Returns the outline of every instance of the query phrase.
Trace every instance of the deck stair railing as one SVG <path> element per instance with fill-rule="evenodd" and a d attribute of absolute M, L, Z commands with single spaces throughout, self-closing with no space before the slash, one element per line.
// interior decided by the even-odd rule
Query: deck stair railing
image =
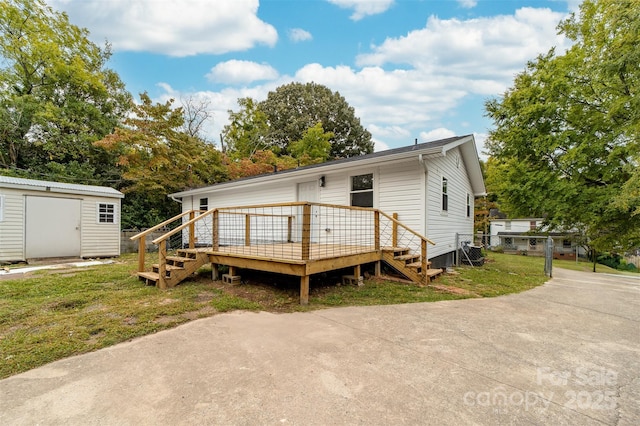
<path fill-rule="evenodd" d="M 294 261 L 305 261 L 345 256 L 374 251 L 380 252 L 383 260 L 415 282 L 428 282 L 427 244 L 435 244 L 398 220 L 397 214 L 389 215 L 376 209 L 303 202 L 290 203 L 218 208 L 214 208 L 205 212 L 193 210 L 187 211 L 131 238 L 140 240 L 139 250 L 139 274 L 144 272 L 145 252 L 144 236 L 171 222 L 179 221 L 183 222 L 163 235 L 153 240 L 158 246 L 158 286 L 163 288 L 170 240 L 177 236 L 182 242 L 183 249 L 197 250 L 206 248 L 211 252 L 219 252 L 242 257 L 264 257 Z"/>

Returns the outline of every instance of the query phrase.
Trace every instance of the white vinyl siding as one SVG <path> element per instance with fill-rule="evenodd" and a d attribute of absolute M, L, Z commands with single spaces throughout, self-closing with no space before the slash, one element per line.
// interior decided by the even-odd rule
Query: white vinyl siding
<path fill-rule="evenodd" d="M 121 204 L 119 199 L 106 199 L 99 197 L 84 197 L 82 205 L 81 246 L 81 256 L 85 258 L 90 257 L 103 257 L 116 256 L 120 255 L 120 227 L 119 223 Z M 113 205 L 113 218 L 114 222 L 99 222 L 100 213 L 100 206 Z"/>
<path fill-rule="evenodd" d="M 2 222 L 4 217 L 4 196 L 2 195 L 0 195 L 0 222 Z"/>
<path fill-rule="evenodd" d="M 26 260 L 24 254 L 24 196 L 18 191 L 7 189 L 2 196 L 3 200 L 3 219 L 0 223 L 0 261 L 22 261 Z"/>
<path fill-rule="evenodd" d="M 399 221 L 417 232 L 422 233 L 423 222 L 422 217 L 424 209 L 423 185 L 422 181 L 424 176 L 423 168 L 417 160 L 381 166 L 379 170 L 379 206 L 380 210 L 390 215 L 397 212 Z"/>
<path fill-rule="evenodd" d="M 459 149 L 455 148 L 447 153 L 445 157 L 432 159 L 429 163 L 429 168 L 427 188 L 427 225 L 426 237 L 436 242 L 435 246 L 429 245 L 428 250 L 430 258 L 456 250 L 456 233 L 465 234 L 473 234 L 473 220 L 469 220 L 466 216 L 466 195 L 473 193 L 467 172 L 459 153 Z M 448 193 L 448 210 L 446 216 L 442 212 L 442 176 L 447 177 Z"/>

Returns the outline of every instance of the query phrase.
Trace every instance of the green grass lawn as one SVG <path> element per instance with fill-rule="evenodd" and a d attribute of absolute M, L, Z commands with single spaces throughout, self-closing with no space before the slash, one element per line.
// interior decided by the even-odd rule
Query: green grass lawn
<path fill-rule="evenodd" d="M 113 264 L 74 269 L 41 271 L 25 278 L 0 280 L 0 379 L 68 356 L 87 352 L 178 325 L 191 320 L 237 309 L 282 312 L 305 311 L 336 306 L 367 305 L 424 302 L 474 297 L 488 297 L 523 291 L 546 282 L 543 272 L 543 259 L 492 253 L 483 267 L 460 267 L 455 273 L 442 276 L 429 287 L 378 280 L 367 280 L 363 287 L 327 285 L 323 283 L 312 283 L 308 307 L 298 305 L 298 286 L 285 283 L 286 277 L 275 277 L 276 282 L 264 283 L 250 281 L 242 285 L 228 286 L 210 280 L 210 269 L 204 268 L 198 275 L 175 288 L 163 291 L 144 285 L 135 277 L 136 255 L 124 255 Z"/>

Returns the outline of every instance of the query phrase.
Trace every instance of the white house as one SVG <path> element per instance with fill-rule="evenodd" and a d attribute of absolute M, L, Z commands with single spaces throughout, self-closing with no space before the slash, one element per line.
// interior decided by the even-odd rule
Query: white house
<path fill-rule="evenodd" d="M 545 229 L 543 225 L 544 219 L 540 218 L 516 218 L 512 219 L 500 218 L 493 218 L 490 224 L 490 245 L 493 247 L 499 246 L 503 248 L 505 252 L 512 252 L 525 253 L 533 255 L 544 255 L 545 240 L 550 236 L 554 242 L 554 258 L 575 259 L 577 249 L 580 255 L 584 254 L 584 250 L 578 246 L 572 237 L 572 233 L 555 232 Z"/>
<path fill-rule="evenodd" d="M 82 185 L 0 176 L 0 262 L 25 261 L 36 258 L 69 257 L 81 258 L 118 256 L 120 252 L 120 216 L 121 200 L 124 196 L 121 192 L 109 187 Z"/>
<path fill-rule="evenodd" d="M 183 212 L 195 209 L 205 210 L 215 208 L 301 201 L 348 206 L 373 207 L 389 214 L 398 213 L 398 218 L 402 223 L 436 243 L 429 248 L 429 259 L 434 267 L 444 267 L 453 264 L 456 250 L 456 233 L 472 234 L 474 222 L 474 197 L 485 195 L 485 188 L 473 135 L 467 135 L 395 149 L 237 180 L 171 194 L 171 198 L 182 203 Z"/>

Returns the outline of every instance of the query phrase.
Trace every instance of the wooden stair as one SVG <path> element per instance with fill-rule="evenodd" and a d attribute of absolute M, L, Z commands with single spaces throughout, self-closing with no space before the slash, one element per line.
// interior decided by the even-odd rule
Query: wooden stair
<path fill-rule="evenodd" d="M 167 256 L 165 268 L 165 283 L 168 288 L 173 287 L 196 272 L 201 267 L 209 262 L 208 252 L 201 249 L 178 249 L 175 256 Z M 159 286 L 159 276 L 160 264 L 154 264 L 151 271 L 137 272 L 138 277 L 148 285 Z"/>
<path fill-rule="evenodd" d="M 401 274 L 410 280 L 420 284 L 427 284 L 442 273 L 442 269 L 430 269 L 431 262 L 426 262 L 427 270 L 423 271 L 423 266 L 420 255 L 412 254 L 410 248 L 398 247 L 382 247 L 382 260 Z"/>

